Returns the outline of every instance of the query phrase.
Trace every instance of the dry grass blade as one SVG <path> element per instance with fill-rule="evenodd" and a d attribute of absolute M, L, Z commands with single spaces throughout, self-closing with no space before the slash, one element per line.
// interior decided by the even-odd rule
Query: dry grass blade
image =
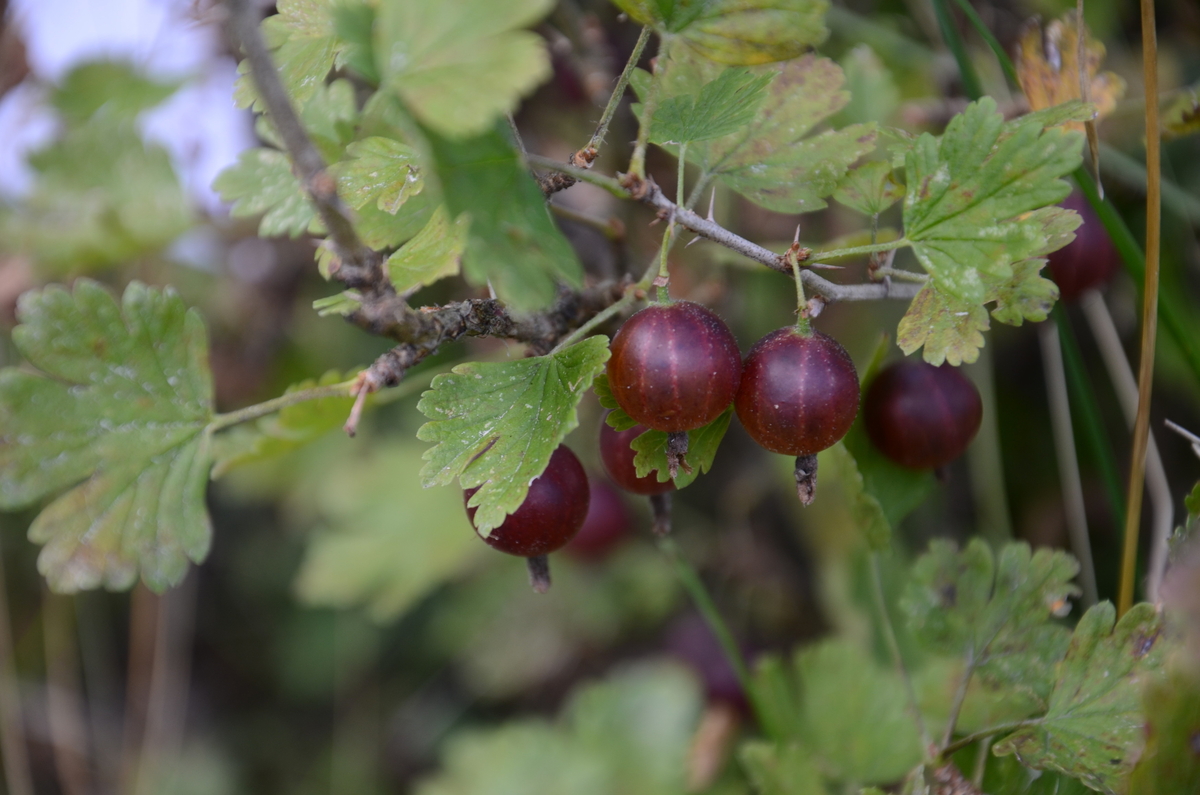
<path fill-rule="evenodd" d="M 1143 480 L 1149 434 L 1149 414 L 1155 351 L 1160 268 L 1161 219 L 1159 107 L 1157 101 L 1147 101 L 1145 107 L 1147 184 L 1145 273 L 1138 387 L 1138 413 L 1135 421 L 1118 603 L 1118 615 L 1123 615 L 1132 605 L 1135 580 L 1139 525 L 1143 492 Z M 1141 0 L 1141 18 L 1143 47 L 1144 97 L 1153 98 L 1158 97 L 1157 43 L 1153 0 Z"/>

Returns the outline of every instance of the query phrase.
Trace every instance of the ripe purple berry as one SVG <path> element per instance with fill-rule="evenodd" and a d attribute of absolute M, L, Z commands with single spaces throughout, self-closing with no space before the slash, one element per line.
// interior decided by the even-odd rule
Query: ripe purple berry
<path fill-rule="evenodd" d="M 785 327 L 769 334 L 756 343 L 747 356 L 735 404 L 739 419 L 752 438 L 767 450 L 797 457 L 796 468 L 797 487 L 801 501 L 807 504 L 812 501 L 816 478 L 816 453 L 831 446 L 843 437 L 853 422 L 859 403 L 859 383 L 852 360 L 838 341 L 819 332 L 806 335 L 794 327 Z"/>
<path fill-rule="evenodd" d="M 493 548 L 509 554 L 529 558 L 531 578 L 534 589 L 543 592 L 549 587 L 549 571 L 544 557 L 567 544 L 581 528 L 588 513 L 590 493 L 587 476 L 579 460 L 568 447 L 561 445 L 553 452 L 544 472 L 531 482 L 525 501 L 483 540 Z M 476 509 L 467 504 L 478 488 L 465 490 L 464 504 L 473 527 Z"/>
<path fill-rule="evenodd" d="M 635 452 L 630 446 L 635 439 L 647 430 L 645 426 L 639 425 L 624 431 L 617 431 L 605 422 L 601 422 L 599 443 L 601 456 L 608 475 L 621 488 L 636 494 L 648 496 L 667 492 L 677 488 L 672 480 L 659 482 L 655 473 L 638 478 L 634 464 Z"/>
<path fill-rule="evenodd" d="M 653 305 L 635 314 L 618 331 L 611 344 L 612 355 L 607 364 L 609 385 L 618 404 L 631 417 L 647 427 L 671 433 L 683 432 L 701 427 L 717 418 L 728 406 L 736 394 L 741 374 L 741 362 L 736 340 L 724 323 L 715 313 L 696 303 L 680 301 L 669 304 Z"/>
<path fill-rule="evenodd" d="M 864 422 L 869 438 L 884 455 L 902 466 L 914 469 L 929 469 L 946 465 L 964 452 L 980 427 L 982 416 L 982 401 L 974 385 L 955 368 L 947 365 L 936 367 L 923 361 L 900 361 L 883 370 L 869 386 L 864 399 Z"/>
<path fill-rule="evenodd" d="M 1082 216 L 1083 223 L 1075 232 L 1076 238 L 1064 247 L 1048 255 L 1048 269 L 1050 277 L 1059 287 L 1061 300 L 1065 302 L 1073 301 L 1090 289 L 1101 286 L 1111 278 L 1118 265 L 1118 253 L 1101 222 L 1081 193 L 1072 193 L 1060 206 L 1074 210 Z"/>

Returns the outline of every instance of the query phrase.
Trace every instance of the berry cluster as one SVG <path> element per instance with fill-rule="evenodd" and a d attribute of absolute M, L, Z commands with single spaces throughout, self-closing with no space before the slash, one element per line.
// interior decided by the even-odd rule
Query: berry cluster
<path fill-rule="evenodd" d="M 860 388 L 855 366 L 843 346 L 828 335 L 794 326 L 778 329 L 759 340 L 742 361 L 734 335 L 716 314 L 699 304 L 682 301 L 650 306 L 631 317 L 614 336 L 606 373 L 615 402 L 639 425 L 620 432 L 602 422 L 598 449 L 611 482 L 631 493 L 651 497 L 657 533 L 669 530 L 669 499 L 679 467 L 687 472 L 688 433 L 716 420 L 732 403 L 744 428 L 755 441 L 769 451 L 794 456 L 798 495 L 804 504 L 812 503 L 816 487 L 817 453 L 835 444 L 849 431 L 859 410 Z M 884 370 L 871 384 L 864 401 L 864 424 L 870 440 L 890 459 L 906 468 L 940 468 L 962 454 L 980 426 L 983 405 L 973 385 L 954 368 L 902 361 Z M 567 545 L 587 522 L 590 527 L 571 548 L 579 558 L 601 555 L 622 539 L 629 517 L 608 484 L 590 487 L 582 465 L 568 447 L 558 447 L 543 474 L 532 482 L 526 501 L 484 540 L 496 549 L 528 558 L 534 588 L 544 590 L 550 583 L 545 555 Z M 638 477 L 631 443 L 649 428 L 666 433 L 670 479 L 660 482 L 654 473 Z M 603 502 L 590 511 L 589 496 L 603 493 Z"/>

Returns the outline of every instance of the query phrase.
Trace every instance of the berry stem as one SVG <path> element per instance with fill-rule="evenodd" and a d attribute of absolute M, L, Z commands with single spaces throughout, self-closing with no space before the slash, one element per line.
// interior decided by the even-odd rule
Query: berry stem
<path fill-rule="evenodd" d="M 803 336 L 811 336 L 812 331 L 807 309 L 807 301 L 803 285 L 802 270 L 798 262 L 794 261 L 795 257 L 789 255 L 793 269 L 793 274 L 797 295 L 797 318 L 796 327 Z"/>
<path fill-rule="evenodd" d="M 604 110 L 600 121 L 589 143 L 587 148 L 598 149 L 603 143 L 612 119 L 628 86 L 632 73 L 639 61 L 650 36 L 651 30 L 649 26 L 644 26 L 627 63 L 621 74 Z"/>
<path fill-rule="evenodd" d="M 668 253 L 674 240 L 675 225 L 673 215 L 664 233 L 660 249 L 657 275 L 653 282 L 655 286 L 655 300 L 659 303 L 667 304 L 671 302 L 668 285 L 669 281 Z"/>
<path fill-rule="evenodd" d="M 542 594 L 547 592 L 552 584 L 547 555 L 526 558 L 531 588 L 537 593 Z"/>

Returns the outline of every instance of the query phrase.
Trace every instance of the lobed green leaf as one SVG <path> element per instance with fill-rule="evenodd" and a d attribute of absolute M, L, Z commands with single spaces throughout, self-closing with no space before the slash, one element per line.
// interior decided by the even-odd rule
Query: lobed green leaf
<path fill-rule="evenodd" d="M 474 285 L 490 285 L 504 302 L 524 311 L 550 305 L 561 282 L 579 287 L 583 276 L 577 257 L 547 211 L 544 196 L 503 133 L 496 130 L 479 137 L 458 142 L 431 133 L 429 137 L 446 207 L 453 218 L 467 212 L 471 219 L 463 259 L 463 273 Z"/>
<path fill-rule="evenodd" d="M 520 99 L 550 76 L 549 58 L 543 38 L 521 28 L 543 17 L 553 5 L 553 0 L 461 0 L 455 3 L 400 0 L 381 4 L 375 24 L 374 51 L 383 88 L 399 97 L 421 122 L 444 136 L 467 137 L 486 133 L 504 114 L 514 111 Z"/>
<path fill-rule="evenodd" d="M 1169 642 L 1164 630 L 1164 619 L 1150 603 L 1137 604 L 1117 622 L 1112 603 L 1104 602 L 1090 608 L 1077 625 L 1065 657 L 1059 667 L 1047 713 L 1032 726 L 1016 732 L 995 745 L 997 755 L 1014 754 L 1025 766 L 1056 771 L 1078 779 L 1091 788 L 1112 795 L 1128 792 L 1128 778 L 1144 746 L 1146 718 L 1142 711 L 1141 694 L 1161 668 Z"/>
<path fill-rule="evenodd" d="M 345 149 L 348 159 L 335 166 L 339 196 L 356 211 L 373 202 L 378 209 L 394 216 L 406 200 L 421 192 L 424 185 L 417 154 L 412 148 L 396 140 L 379 136 L 372 136 L 351 144 Z"/>
<path fill-rule="evenodd" d="M 920 136 L 905 156 L 907 191 L 904 204 L 904 229 L 918 260 L 943 292 L 968 305 L 983 304 L 988 285 L 1012 278 L 1012 263 L 1045 251 L 1047 240 L 1043 220 L 1032 211 L 1060 202 L 1069 193 L 1069 185 L 1061 179 L 1081 165 L 1082 135 L 1061 129 L 1045 129 L 1037 118 L 1007 127 L 993 100 L 986 97 L 974 103 L 950 122 L 940 140 L 927 133 Z"/>
<path fill-rule="evenodd" d="M 422 478 L 425 485 L 449 485 L 457 478 L 464 489 L 479 487 L 469 504 L 477 509 L 474 521 L 479 532 L 485 536 L 521 505 L 527 495 L 530 483 L 544 471 L 551 455 L 567 433 L 578 425 L 576 407 L 609 356 L 607 337 L 594 336 L 549 355 L 508 362 L 475 362 L 455 366 L 450 373 L 437 376 L 417 407 L 429 420 L 417 433 L 419 439 L 437 443 L 426 452 Z"/>
<path fill-rule="evenodd" d="M 232 202 L 231 215 L 237 217 L 263 216 L 258 231 L 260 236 L 267 237 L 282 235 L 296 237 L 311 230 L 319 223 L 315 209 L 305 194 L 285 154 L 275 149 L 260 147 L 246 150 L 240 154 L 236 163 L 223 170 L 214 181 L 213 187 L 225 202 Z"/>
<path fill-rule="evenodd" d="M 189 560 L 198 562 L 206 556 L 212 533 L 204 500 L 210 457 L 207 427 L 212 417 L 212 387 L 203 322 L 173 291 L 153 289 L 135 282 L 127 287 L 121 305 L 96 282 L 77 280 L 72 293 L 56 286 L 26 293 L 20 301 L 13 342 L 37 373 L 13 368 L 0 369 L 0 508 L 23 508 L 66 491 L 43 510 L 30 526 L 30 539 L 44 545 L 37 565 L 55 591 L 70 592 L 102 586 L 115 589 L 132 587 L 139 573 L 148 586 L 159 591 L 182 580 Z"/>
<path fill-rule="evenodd" d="M 1065 611 L 1070 597 L 1079 591 L 1071 582 L 1079 570 L 1076 561 L 1065 552 L 1042 549 L 1033 552 L 1026 543 L 1004 545 L 996 559 L 986 541 L 976 538 L 960 553 L 952 542 L 937 539 L 915 564 L 901 604 L 914 637 L 932 652 L 963 656 L 968 663 L 967 675 L 976 669 L 986 682 L 1027 692 L 1046 702 L 1053 684 L 1053 667 L 1066 650 L 1068 631 L 1051 620 Z"/>
<path fill-rule="evenodd" d="M 331 0 L 280 0 L 276 5 L 278 13 L 266 18 L 262 24 L 263 34 L 284 87 L 295 104 L 302 108 L 319 92 L 330 72 L 339 61 L 345 44 L 336 35 L 333 13 L 335 5 Z M 237 67 L 240 75 L 235 87 L 234 99 L 237 106 L 261 112 L 265 110 L 249 71 L 248 63 L 244 61 Z"/>
<path fill-rule="evenodd" d="M 679 143 L 703 141 L 734 134 L 754 119 L 765 97 L 766 88 L 775 76 L 771 73 L 756 75 L 744 68 L 728 68 L 694 94 L 682 94 L 670 97 L 661 102 L 653 118 L 651 128 L 651 140 L 657 143 Z"/>
<path fill-rule="evenodd" d="M 700 475 L 710 470 L 718 448 L 727 430 L 733 414 L 732 404 L 716 419 L 700 428 L 688 431 L 689 445 L 684 460 L 693 471 L 680 470 L 674 479 L 677 488 L 681 489 L 687 487 Z M 653 472 L 660 483 L 670 479 L 667 453 L 668 433 L 651 429 L 636 437 L 630 446 L 636 453 L 634 460 L 635 470 L 638 477 L 645 477 Z"/>
<path fill-rule="evenodd" d="M 903 196 L 906 189 L 893 178 L 891 164 L 887 162 L 871 161 L 847 173 L 838 185 L 833 197 L 840 203 L 865 215 L 872 216 L 880 214 Z"/>
<path fill-rule="evenodd" d="M 467 216 L 462 215 L 452 223 L 444 206 L 439 206 L 423 229 L 401 248 L 389 256 L 385 263 L 389 279 L 397 292 L 403 293 L 421 286 L 426 286 L 442 278 L 458 274 L 466 242 L 469 225 Z"/>

